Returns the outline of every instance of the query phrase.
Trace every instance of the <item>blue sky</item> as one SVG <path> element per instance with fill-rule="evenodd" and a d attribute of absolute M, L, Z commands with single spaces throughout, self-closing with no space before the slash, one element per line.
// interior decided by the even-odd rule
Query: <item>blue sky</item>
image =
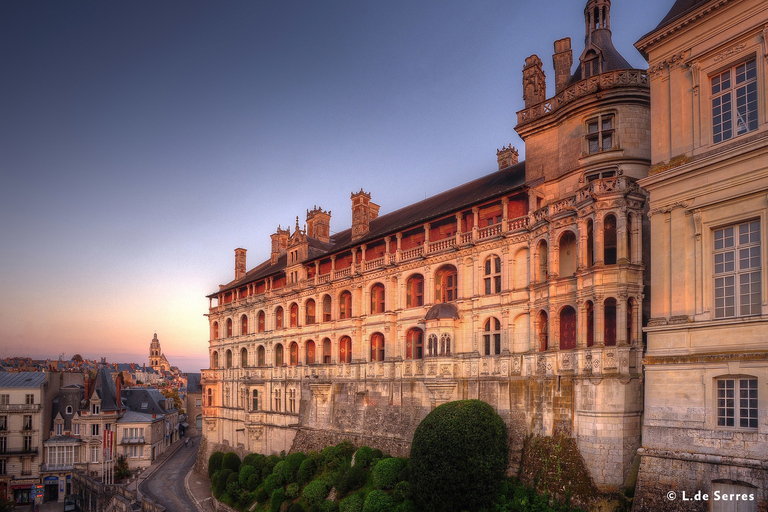
<path fill-rule="evenodd" d="M 385 213 L 495 170 L 495 149 L 510 143 L 525 151 L 514 131 L 517 110 L 523 108 L 521 84 L 524 58 L 536 52 L 544 63 L 550 97 L 554 88 L 551 54 L 554 40 L 571 36 L 575 60 L 583 49 L 585 0 L 501 1 L 223 1 L 139 0 L 124 2 L 11 0 L 0 4 L 0 58 L 3 64 L 0 111 L 0 356 L 71 357 L 74 353 L 123 361 L 145 362 L 154 331 L 171 363 L 191 372 L 207 365 L 207 295 L 234 276 L 234 248 L 247 248 L 249 269 L 268 257 L 270 236 L 278 225 L 291 226 L 316 204 L 332 211 L 331 230 L 340 231 L 351 225 L 350 192 L 364 188 Z M 616 47 L 634 67 L 648 67 L 632 44 L 662 20 L 673 0 L 613 1 L 610 20 Z"/>

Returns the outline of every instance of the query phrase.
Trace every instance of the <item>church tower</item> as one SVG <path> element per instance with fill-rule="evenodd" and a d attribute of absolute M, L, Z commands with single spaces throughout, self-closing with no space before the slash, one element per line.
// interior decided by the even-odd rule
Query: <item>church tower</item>
<path fill-rule="evenodd" d="M 151 367 L 157 371 L 160 371 L 161 367 L 161 363 L 162 355 L 160 343 L 155 332 L 154 336 L 150 344 L 149 359 L 149 363 Z"/>

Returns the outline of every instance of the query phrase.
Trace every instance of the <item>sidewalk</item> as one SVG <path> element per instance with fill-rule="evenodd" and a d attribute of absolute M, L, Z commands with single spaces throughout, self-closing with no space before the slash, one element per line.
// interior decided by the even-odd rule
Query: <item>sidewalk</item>
<path fill-rule="evenodd" d="M 212 502 L 211 489 L 211 482 L 207 475 L 196 471 L 194 464 L 187 474 L 184 483 L 188 494 L 197 507 L 200 512 L 212 512 L 215 510 Z M 200 437 L 194 437 L 195 440 L 199 450 Z"/>

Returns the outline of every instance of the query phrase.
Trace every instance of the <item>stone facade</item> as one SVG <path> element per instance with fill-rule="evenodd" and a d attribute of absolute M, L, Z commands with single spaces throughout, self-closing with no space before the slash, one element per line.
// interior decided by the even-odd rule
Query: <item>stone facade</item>
<path fill-rule="evenodd" d="M 641 364 L 647 257 L 646 195 L 636 182 L 648 174 L 650 116 L 648 76 L 644 70 L 631 69 L 610 43 L 610 1 L 590 0 L 585 10 L 587 45 L 572 76 L 562 76 L 564 64 L 573 61 L 568 39 L 556 42 L 557 96 L 546 100 L 545 78 L 537 55 L 525 60 L 525 109 L 518 112 L 517 131 L 526 143 L 528 161 L 517 163 L 517 151 L 510 146 L 498 151 L 499 171 L 395 212 L 379 215 L 379 208 L 365 191 L 352 194 L 354 226 L 329 238 L 330 213 L 316 207 L 307 213 L 307 229 L 279 230 L 272 236 L 272 258 L 246 272 L 244 248 L 235 250 L 235 279 L 210 295 L 210 367 L 202 373 L 205 446 L 266 453 L 323 447 L 345 438 L 406 456 L 415 427 L 437 404 L 474 397 L 490 403 L 509 425 L 512 469 L 518 464 L 525 435 L 562 433 L 575 439 L 597 487 L 616 490 L 625 482 L 640 442 L 643 397 Z"/>
<path fill-rule="evenodd" d="M 652 289 L 651 316 L 647 328 L 646 379 L 642 458 L 634 510 L 768 510 L 768 307 L 768 282 L 761 268 L 766 259 L 768 171 L 768 4 L 760 0 L 724 1 L 679 1 L 654 31 L 643 37 L 636 45 L 650 62 L 652 113 L 652 164 L 650 176 L 639 182 L 650 192 Z M 715 492 L 753 496 L 740 503 L 713 499 Z M 683 490 L 690 497 L 700 490 L 710 500 L 682 503 Z M 678 494 L 674 501 L 666 496 L 670 490 Z"/>

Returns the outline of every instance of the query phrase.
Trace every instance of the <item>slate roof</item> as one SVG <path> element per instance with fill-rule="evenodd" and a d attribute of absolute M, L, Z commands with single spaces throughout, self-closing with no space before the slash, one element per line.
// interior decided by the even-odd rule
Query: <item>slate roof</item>
<path fill-rule="evenodd" d="M 162 419 L 162 413 L 160 416 L 153 418 L 153 415 L 151 414 L 128 410 L 117 421 L 117 423 L 150 423 L 154 421 L 158 421 L 158 419 Z"/>
<path fill-rule="evenodd" d="M 39 388 L 46 380 L 47 374 L 43 372 L 5 372 L 0 374 L 0 388 Z"/>
<path fill-rule="evenodd" d="M 353 241 L 351 228 L 337 233 L 329 245 L 307 236 L 310 250 L 309 257 L 305 263 L 321 258 L 332 253 L 337 253 L 406 229 L 420 225 L 426 222 L 517 190 L 523 191 L 525 183 L 525 162 L 521 162 L 513 166 L 487 175 L 379 217 L 370 221 L 369 232 L 364 236 Z M 219 290 L 207 296 L 214 299 L 221 292 L 237 288 L 266 277 L 281 274 L 286 266 L 287 255 L 283 254 L 278 259 L 275 265 L 271 265 L 271 260 L 267 260 L 248 272 L 242 279 L 232 281 Z"/>
<path fill-rule="evenodd" d="M 677 0 L 665 17 L 662 20 L 655 28 L 643 37 L 644 38 L 653 33 L 667 26 L 703 5 L 714 0 Z"/>
<path fill-rule="evenodd" d="M 167 400 L 158 389 L 134 388 L 127 388 L 122 390 L 121 394 L 126 408 L 131 411 L 147 414 L 157 414 L 164 415 L 177 410 L 173 408 L 169 409 L 165 409 L 160 405 L 160 401 Z"/>
<path fill-rule="evenodd" d="M 117 402 L 117 392 L 116 385 L 111 375 L 110 370 L 105 364 L 98 369 L 93 387 L 101 401 L 100 409 L 103 411 L 111 411 L 120 410 L 121 408 Z M 90 396 L 85 399 L 90 400 Z"/>
<path fill-rule="evenodd" d="M 202 393 L 201 377 L 201 373 L 187 373 L 187 380 L 186 393 L 189 394 L 198 393 Z"/>
<path fill-rule="evenodd" d="M 594 47 L 601 50 L 603 59 L 602 72 L 626 69 L 634 69 L 619 52 L 614 46 L 612 40 L 611 31 L 607 29 L 596 29 L 591 34 L 591 44 L 587 48 Z M 579 63 L 566 84 L 570 85 L 582 80 L 582 67 Z"/>

